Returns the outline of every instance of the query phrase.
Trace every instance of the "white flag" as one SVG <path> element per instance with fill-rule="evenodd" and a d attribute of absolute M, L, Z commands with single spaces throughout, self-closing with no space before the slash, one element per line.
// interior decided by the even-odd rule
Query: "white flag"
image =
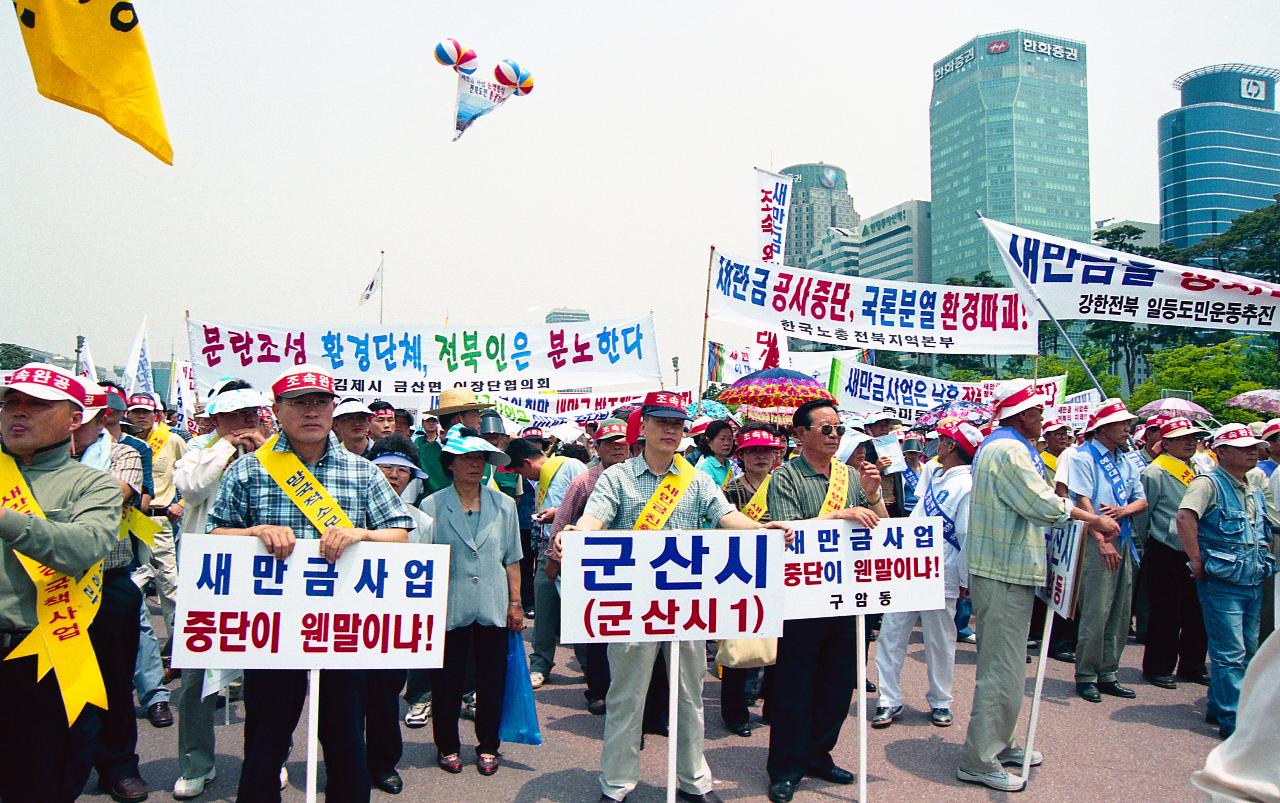
<path fill-rule="evenodd" d="M 79 369 L 78 367 L 77 376 L 86 378 L 93 382 L 97 383 L 97 370 L 87 341 L 83 346 L 81 351 Z"/>
<path fill-rule="evenodd" d="M 360 298 L 359 304 L 362 305 L 371 299 L 381 286 L 383 277 L 383 265 L 380 264 L 373 277 L 364 290 Z"/>
<path fill-rule="evenodd" d="M 181 360 L 172 362 L 172 367 L 168 401 L 169 405 L 177 410 L 178 415 L 177 422 L 179 427 L 193 434 L 195 430 L 194 421 L 196 395 L 194 369 L 190 360 Z"/>
<path fill-rule="evenodd" d="M 793 179 L 790 175 L 775 174 L 755 167 L 757 182 L 758 218 L 759 222 L 757 234 L 758 242 L 757 254 L 761 262 L 784 263 L 791 191 Z"/>
<path fill-rule="evenodd" d="M 124 377 L 127 391 L 131 394 L 136 393 L 151 393 L 155 391 L 149 356 L 149 348 L 146 328 L 147 320 L 145 316 L 133 343 L 125 366 Z"/>

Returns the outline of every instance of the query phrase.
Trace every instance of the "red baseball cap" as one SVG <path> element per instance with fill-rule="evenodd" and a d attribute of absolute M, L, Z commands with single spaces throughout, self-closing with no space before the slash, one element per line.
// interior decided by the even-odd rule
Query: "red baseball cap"
<path fill-rule="evenodd" d="M 315 365 L 304 364 L 286 369 L 272 384 L 273 396 L 277 398 L 292 398 L 313 393 L 324 393 L 336 397 L 333 377 L 328 371 Z"/>
<path fill-rule="evenodd" d="M 781 449 L 785 447 L 780 438 L 768 431 L 761 429 L 756 429 L 743 432 L 738 436 L 735 445 L 737 450 L 760 447 Z"/>
<path fill-rule="evenodd" d="M 595 438 L 596 442 L 618 439 L 625 439 L 626 435 L 626 423 L 620 419 L 612 418 L 600 422 L 595 433 Z"/>

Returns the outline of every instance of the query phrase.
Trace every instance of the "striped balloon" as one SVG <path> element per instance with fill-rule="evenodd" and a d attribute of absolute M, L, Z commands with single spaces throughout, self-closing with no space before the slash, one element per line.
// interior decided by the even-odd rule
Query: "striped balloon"
<path fill-rule="evenodd" d="M 476 70 L 478 65 L 478 57 L 474 50 L 468 48 L 463 50 L 454 66 L 455 70 L 462 74 L 469 75 L 473 74 Z"/>
<path fill-rule="evenodd" d="M 507 87 L 514 88 L 518 87 L 520 83 L 520 78 L 523 71 L 515 61 L 511 60 L 503 60 L 496 65 L 494 69 L 495 80 L 500 84 Z"/>
<path fill-rule="evenodd" d="M 446 38 L 437 44 L 434 51 L 435 58 L 439 64 L 452 67 L 456 69 L 465 50 L 456 39 Z"/>
<path fill-rule="evenodd" d="M 533 91 L 534 85 L 534 80 L 529 72 L 522 70 L 518 76 L 518 80 L 513 93 L 518 96 L 524 96 L 529 94 Z"/>

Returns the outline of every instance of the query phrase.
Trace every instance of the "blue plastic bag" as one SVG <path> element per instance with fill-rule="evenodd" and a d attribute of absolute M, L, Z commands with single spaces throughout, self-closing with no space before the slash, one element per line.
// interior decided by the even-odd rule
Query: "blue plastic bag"
<path fill-rule="evenodd" d="M 542 744 L 535 702 L 526 659 L 524 641 L 520 633 L 508 630 L 507 670 L 499 732 L 499 738 L 503 741 L 537 746 Z"/>

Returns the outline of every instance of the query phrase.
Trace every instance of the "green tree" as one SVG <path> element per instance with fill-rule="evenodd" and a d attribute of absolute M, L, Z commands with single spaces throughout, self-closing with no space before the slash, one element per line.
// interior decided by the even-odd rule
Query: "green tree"
<path fill-rule="evenodd" d="M 1067 374 L 1065 393 L 1069 395 L 1091 389 L 1095 386 L 1078 360 L 1072 359 L 1063 359 L 1053 355 L 1039 357 L 1035 371 L 1037 377 L 1046 377 Z M 1081 350 L 1086 363 L 1097 378 L 1105 398 L 1119 397 L 1121 393 L 1121 379 L 1109 371 L 1110 362 L 1105 349 L 1087 347 Z"/>
<path fill-rule="evenodd" d="M 1276 195 L 1276 203 L 1244 214 L 1235 219 L 1228 231 L 1191 246 L 1184 254 L 1188 261 L 1195 260 L 1215 269 L 1273 282 L 1280 281 L 1280 195 Z"/>
<path fill-rule="evenodd" d="M 34 359 L 30 351 L 18 345 L 11 343 L 0 343 L 0 370 L 12 370 L 18 368 Z"/>
<path fill-rule="evenodd" d="M 1153 370 L 1151 377 L 1136 388 L 1130 399 L 1131 410 L 1162 397 L 1163 390 L 1182 390 L 1191 392 L 1191 400 L 1205 408 L 1218 420 L 1246 422 L 1259 420 L 1260 416 L 1251 412 L 1226 407 L 1225 402 L 1234 396 L 1247 391 L 1280 385 L 1280 375 L 1273 350 L 1262 336 L 1245 336 L 1206 346 L 1188 345 L 1150 355 L 1149 360 Z"/>

